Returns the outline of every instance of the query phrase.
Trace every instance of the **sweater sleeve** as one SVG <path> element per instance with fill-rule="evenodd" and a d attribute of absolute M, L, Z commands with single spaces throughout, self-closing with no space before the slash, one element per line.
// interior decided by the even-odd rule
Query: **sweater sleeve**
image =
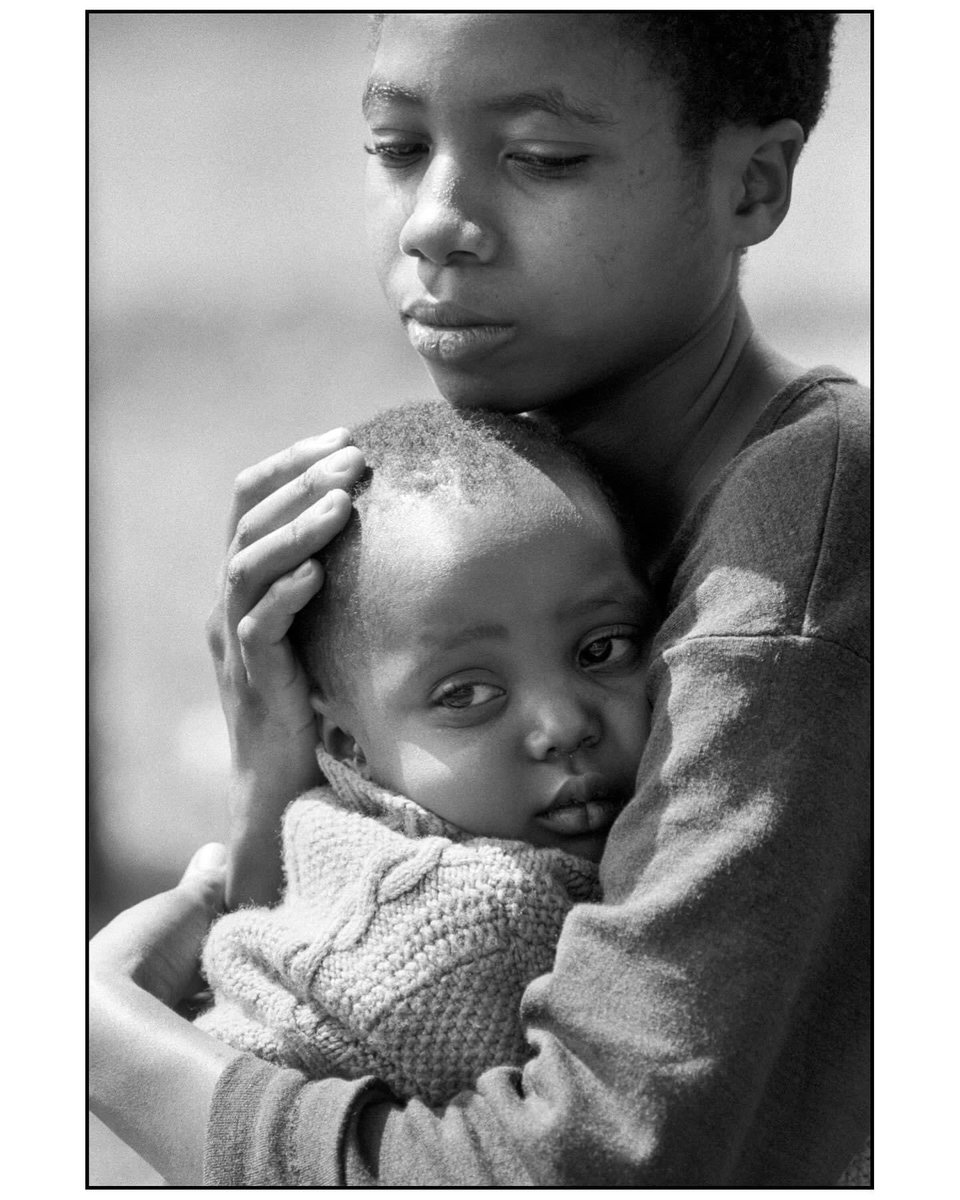
<path fill-rule="evenodd" d="M 653 723 L 634 798 L 612 829 L 601 869 L 603 904 L 575 906 L 563 926 L 553 970 L 526 989 L 521 1013 L 534 1056 L 521 1068 L 495 1067 L 444 1107 L 398 1102 L 374 1085 L 286 1077 L 283 1087 L 260 1066 L 242 1060 L 223 1078 L 213 1101 L 211 1135 L 220 1161 L 243 1158 L 245 1185 L 330 1181 L 349 1186 L 827 1186 L 835 1184 L 869 1132 L 870 816 L 867 800 L 871 678 L 862 650 L 867 599 L 859 576 L 867 494 L 840 494 L 849 465 L 838 461 L 836 432 L 822 435 L 817 426 L 804 453 L 785 448 L 797 483 L 792 495 L 781 463 L 751 460 L 737 501 L 730 480 L 711 511 L 727 508 L 719 535 L 697 530 L 652 673 Z M 779 539 L 772 567 L 787 562 L 790 576 L 774 577 L 759 553 Z M 209 1184 L 240 1182 L 208 1160 Z M 837 531 L 842 518 L 850 549 L 842 554 Z"/>

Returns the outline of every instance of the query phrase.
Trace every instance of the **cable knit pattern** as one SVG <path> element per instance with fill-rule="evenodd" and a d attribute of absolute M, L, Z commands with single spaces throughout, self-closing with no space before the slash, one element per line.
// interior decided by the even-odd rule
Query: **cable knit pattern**
<path fill-rule="evenodd" d="M 519 1019 L 520 998 L 529 981 L 550 971 L 561 926 L 572 904 L 600 899 L 596 865 L 558 850 L 469 835 L 411 802 L 368 781 L 321 751 L 320 765 L 331 786 L 310 792 L 290 805 L 282 823 L 286 894 L 275 908 L 249 908 L 224 916 L 213 926 L 204 950 L 204 967 L 216 1004 L 196 1021 L 199 1027 L 239 1048 L 315 1076 L 354 1078 L 373 1072 L 398 1094 L 440 1104 L 474 1081 L 488 1066 L 522 1063 L 529 1055 Z"/>

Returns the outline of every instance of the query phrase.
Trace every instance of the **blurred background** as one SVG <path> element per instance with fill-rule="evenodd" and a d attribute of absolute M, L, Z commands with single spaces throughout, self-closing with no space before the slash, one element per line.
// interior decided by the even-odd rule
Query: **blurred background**
<path fill-rule="evenodd" d="M 363 135 L 358 103 L 368 61 L 367 16 L 356 13 L 230 13 L 98 12 L 89 15 L 91 740 L 89 869 L 91 930 L 129 903 L 170 884 L 199 843 L 224 837 L 228 749 L 203 631 L 222 554 L 232 483 L 238 471 L 302 436 L 356 420 L 387 404 L 432 394 L 432 385 L 380 295 L 365 244 L 362 203 Z M 866 13 L 841 16 L 830 105 L 802 158 L 791 214 L 772 244 L 749 251 L 744 288 L 755 322 L 778 348 L 806 366 L 831 361 L 869 383 L 870 151 L 870 18 Z M 99 1128 L 91 1145 L 91 1184 L 158 1183 L 158 1177 Z"/>

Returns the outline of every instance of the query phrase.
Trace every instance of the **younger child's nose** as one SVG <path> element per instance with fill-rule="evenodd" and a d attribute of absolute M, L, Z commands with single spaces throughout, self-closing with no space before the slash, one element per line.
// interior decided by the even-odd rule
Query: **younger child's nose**
<path fill-rule="evenodd" d="M 545 761 L 574 755 L 577 751 L 594 747 L 600 742 L 600 725 L 597 717 L 576 701 L 555 698 L 540 706 L 525 737 L 526 750 L 536 761 Z"/>

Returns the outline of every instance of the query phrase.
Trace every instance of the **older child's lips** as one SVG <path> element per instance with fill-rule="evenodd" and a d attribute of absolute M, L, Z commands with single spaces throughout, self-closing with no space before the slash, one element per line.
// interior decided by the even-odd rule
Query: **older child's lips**
<path fill-rule="evenodd" d="M 516 335 L 516 327 L 508 323 L 500 323 L 455 305 L 447 304 L 417 304 L 404 311 L 402 318 L 410 341 L 416 351 L 428 361 L 440 363 L 457 363 L 485 355 L 511 341 Z"/>

